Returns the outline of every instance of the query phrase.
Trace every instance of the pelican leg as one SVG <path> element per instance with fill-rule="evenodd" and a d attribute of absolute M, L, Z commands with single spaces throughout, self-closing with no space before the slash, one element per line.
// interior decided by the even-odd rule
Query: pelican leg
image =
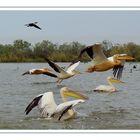
<path fill-rule="evenodd" d="M 58 83 L 60 84 L 63 80 L 61 78 Z"/>
<path fill-rule="evenodd" d="M 60 84 L 62 81 L 62 79 L 58 79 L 56 82 Z"/>

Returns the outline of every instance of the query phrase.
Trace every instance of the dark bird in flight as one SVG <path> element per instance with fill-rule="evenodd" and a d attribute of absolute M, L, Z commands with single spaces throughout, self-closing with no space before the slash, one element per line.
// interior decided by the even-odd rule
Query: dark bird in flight
<path fill-rule="evenodd" d="M 34 22 L 34 23 L 25 24 L 25 26 L 30 27 L 34 27 L 41 30 L 41 28 L 35 24 L 39 23 L 38 22 Z"/>
<path fill-rule="evenodd" d="M 135 64 L 133 67 L 135 70 L 137 68 Z"/>

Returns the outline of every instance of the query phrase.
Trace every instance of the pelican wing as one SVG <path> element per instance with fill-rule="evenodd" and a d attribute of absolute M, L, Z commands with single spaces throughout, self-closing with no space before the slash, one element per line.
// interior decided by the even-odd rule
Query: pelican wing
<path fill-rule="evenodd" d="M 77 62 L 73 64 L 68 67 L 66 72 L 69 73 L 71 73 L 80 63 L 80 61 Z"/>
<path fill-rule="evenodd" d="M 92 47 L 94 46 L 89 46 L 81 50 L 80 55 L 79 53 L 78 59 L 79 57 L 80 59 L 85 51 L 92 60 L 93 58 L 93 48 Z"/>
<path fill-rule="evenodd" d="M 45 71 L 47 72 L 44 71 L 42 74 L 47 75 L 52 77 L 57 78 L 57 75 L 54 74 L 50 72 Z"/>
<path fill-rule="evenodd" d="M 40 29 L 41 31 L 41 28 L 35 24 L 33 24 L 34 27 Z"/>
<path fill-rule="evenodd" d="M 61 114 L 60 115 L 58 119 L 59 120 L 62 118 L 65 113 L 67 113 L 68 110 L 80 103 L 86 102 L 84 101 L 86 100 L 79 99 L 77 100 L 69 101 L 62 103 L 57 106 L 56 110 L 53 115 L 57 114 Z"/>
<path fill-rule="evenodd" d="M 72 105 L 70 105 L 65 108 L 67 109 L 64 109 L 62 113 L 60 115 L 58 119 L 59 121 L 65 113 L 69 111 L 68 110 L 72 108 Z"/>
<path fill-rule="evenodd" d="M 114 77 L 117 77 L 117 79 L 121 79 L 123 70 L 124 69 L 124 65 L 120 65 L 122 66 L 115 66 L 113 69 L 113 73 Z"/>
<path fill-rule="evenodd" d="M 121 65 L 117 66 L 116 65 L 113 69 L 113 73 L 114 77 L 118 78 L 116 79 L 121 79 L 124 67 L 125 61 L 126 60 L 119 60 L 121 63 Z M 108 60 L 112 62 L 114 62 L 114 56 L 110 57 L 108 57 Z M 119 54 L 119 56 L 124 57 L 122 56 L 127 56 L 127 54 Z M 117 59 L 117 58 L 116 57 L 116 59 Z"/>
<path fill-rule="evenodd" d="M 61 73 L 66 73 L 62 68 L 53 62 L 51 61 L 47 58 L 44 59 L 48 62 L 48 63 L 56 72 Z"/>
<path fill-rule="evenodd" d="M 35 107 L 37 106 L 39 102 L 43 95 L 44 94 L 39 94 L 41 95 L 36 96 L 29 104 L 26 108 L 25 111 L 26 115 Z"/>
<path fill-rule="evenodd" d="M 38 106 L 39 109 L 42 117 L 50 117 L 52 113 L 53 114 L 55 111 L 57 106 L 54 100 L 53 93 L 51 92 L 47 92 L 43 94 L 41 94 L 35 97 L 27 107 L 25 110 L 26 114 L 27 115 L 34 107 Z"/>
<path fill-rule="evenodd" d="M 45 93 L 44 93 L 42 98 L 41 99 L 38 104 L 38 106 L 40 110 L 41 116 L 44 117 L 50 117 L 55 111 L 57 106 L 54 99 L 53 94 L 52 92 L 47 92 Z"/>
<path fill-rule="evenodd" d="M 94 56 L 94 60 L 98 63 L 101 63 L 105 61 L 109 61 L 108 60 L 103 51 L 101 44 L 95 44 L 93 47 Z"/>
<path fill-rule="evenodd" d="M 107 58 L 104 53 L 102 48 L 101 44 L 97 43 L 93 45 L 87 47 L 82 50 L 81 51 L 79 55 L 79 59 L 81 57 L 84 52 L 86 52 L 91 59 L 97 63 L 101 63 L 107 60 Z"/>

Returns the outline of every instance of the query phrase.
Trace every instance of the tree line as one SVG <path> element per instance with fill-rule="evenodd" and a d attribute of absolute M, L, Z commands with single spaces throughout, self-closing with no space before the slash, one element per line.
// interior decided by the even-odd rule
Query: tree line
<path fill-rule="evenodd" d="M 52 60 L 56 62 L 69 62 L 73 60 L 77 57 L 79 53 L 82 48 L 86 47 L 87 46 L 78 42 L 63 43 L 63 44 L 52 43 L 52 42 L 48 40 L 44 40 L 33 45 L 30 43 L 26 41 L 22 40 L 16 40 L 12 43 L 14 44 L 0 44 L 0 62 L 45 62 L 45 61 L 42 56 L 44 55 Z M 104 52 L 107 57 L 110 56 L 115 55 L 113 54 L 125 53 L 129 55 L 134 57 L 137 60 L 135 61 L 140 61 L 140 45 L 130 42 L 125 44 L 121 44 L 111 45 L 113 44 L 109 41 L 105 40 L 103 42 L 102 40 Z M 85 53 L 81 61 L 87 61 L 90 59 L 89 58 Z"/>

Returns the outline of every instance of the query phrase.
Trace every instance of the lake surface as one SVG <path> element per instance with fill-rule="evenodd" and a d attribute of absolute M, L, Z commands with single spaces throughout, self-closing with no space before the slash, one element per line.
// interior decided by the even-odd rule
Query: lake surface
<path fill-rule="evenodd" d="M 88 129 L 92 130 L 101 129 L 140 129 L 140 63 L 126 63 L 122 79 L 126 83 L 115 85 L 119 91 L 115 93 L 111 94 L 107 93 L 97 93 L 92 90 L 97 86 L 103 84 L 107 84 L 106 81 L 107 76 L 112 76 L 112 70 L 100 73 L 84 73 L 88 65 L 87 63 L 81 63 L 77 69 L 83 73 L 69 79 L 65 80 L 59 85 L 56 84 L 56 79 L 54 78 L 42 75 L 31 75 L 21 76 L 24 72 L 30 69 L 35 68 L 39 68 L 50 67 L 45 63 L 0 63 L 0 129 L 37 129 L 48 130 L 54 129 L 58 130 L 63 129 Z M 61 101 L 59 90 L 64 86 L 80 91 L 89 97 L 88 101 L 75 107 L 75 109 L 79 112 L 76 118 L 65 121 L 48 120 L 43 118 L 39 118 L 39 113 L 37 108 L 32 110 L 28 116 L 25 115 L 24 111 L 26 107 L 33 98 L 39 94 L 49 91 L 53 91 L 55 99 L 58 105 Z M 59 65 L 64 66 L 68 66 L 70 63 L 58 63 Z M 131 70 L 134 64 L 138 65 L 136 69 Z"/>

